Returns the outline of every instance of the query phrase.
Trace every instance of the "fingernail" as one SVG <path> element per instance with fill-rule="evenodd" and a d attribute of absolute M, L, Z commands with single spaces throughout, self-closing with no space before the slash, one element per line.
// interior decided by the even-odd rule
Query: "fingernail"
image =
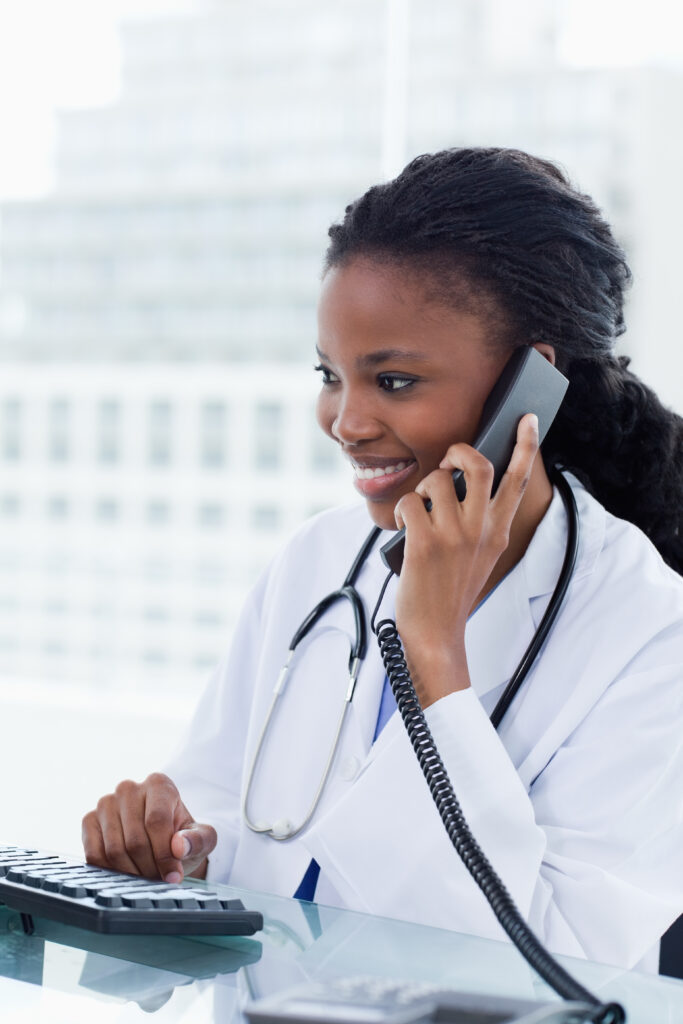
<path fill-rule="evenodd" d="M 181 874 L 177 872 L 170 872 L 164 879 L 165 882 L 173 884 L 177 884 L 181 882 L 182 878 Z"/>
<path fill-rule="evenodd" d="M 183 847 L 183 851 L 181 857 L 184 858 L 190 854 L 192 848 L 189 840 L 186 836 L 182 835 Z"/>

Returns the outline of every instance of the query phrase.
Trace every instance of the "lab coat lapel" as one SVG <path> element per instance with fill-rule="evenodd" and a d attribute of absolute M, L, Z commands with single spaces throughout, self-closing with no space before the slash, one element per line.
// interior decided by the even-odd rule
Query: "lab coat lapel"
<path fill-rule="evenodd" d="M 468 620 L 465 636 L 466 649 L 471 685 L 487 711 L 491 711 L 498 693 L 493 693 L 508 681 L 530 642 L 534 631 L 534 623 L 531 613 L 525 575 L 521 569 L 521 565 L 517 565 L 500 583 Z"/>

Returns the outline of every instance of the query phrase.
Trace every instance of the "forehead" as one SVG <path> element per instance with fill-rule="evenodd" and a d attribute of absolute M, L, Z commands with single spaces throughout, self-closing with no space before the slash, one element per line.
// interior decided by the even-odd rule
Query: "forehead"
<path fill-rule="evenodd" d="M 452 351 L 463 346 L 479 348 L 490 347 L 492 333 L 488 317 L 451 305 L 436 296 L 436 290 L 422 274 L 410 272 L 409 268 L 395 267 L 363 260 L 356 260 L 346 265 L 330 268 L 323 279 L 318 310 L 320 349 L 336 344 L 350 345 L 355 348 L 379 345 L 389 348 L 405 347 L 409 343 L 411 348 L 423 351 L 425 355 Z"/>

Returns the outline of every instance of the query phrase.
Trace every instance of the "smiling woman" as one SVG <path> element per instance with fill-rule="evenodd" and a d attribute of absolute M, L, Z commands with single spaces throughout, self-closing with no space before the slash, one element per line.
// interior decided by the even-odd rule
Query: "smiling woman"
<path fill-rule="evenodd" d="M 319 307 L 319 353 L 323 385 L 318 402 L 318 421 L 356 468 L 356 488 L 369 501 L 368 509 L 374 521 L 385 529 L 395 529 L 394 509 L 400 497 L 414 489 L 430 473 L 437 469 L 454 440 L 472 442 L 485 399 L 507 360 L 507 352 L 491 344 L 491 327 L 486 317 L 445 306 L 429 298 L 423 282 L 408 271 L 380 266 L 364 258 L 329 270 L 324 279 Z"/>
<path fill-rule="evenodd" d="M 611 351 L 623 327 L 623 292 L 631 277 L 622 253 L 592 201 L 575 191 L 553 165 L 513 150 L 449 150 L 415 159 L 396 179 L 369 190 L 331 230 L 319 309 L 320 425 L 351 460 L 364 503 L 326 512 L 303 525 L 256 587 L 244 611 L 228 661 L 216 673 L 197 710 L 184 747 L 166 774 L 121 786 L 83 820 L 87 859 L 112 868 L 178 879 L 185 872 L 203 873 L 241 885 L 499 938 L 499 929 L 474 881 L 454 855 L 391 698 L 378 650 L 369 643 L 352 705 L 336 737 L 339 706 L 354 691 L 357 662 L 343 641 L 352 631 L 347 603 L 331 600 L 312 624 L 305 618 L 322 597 L 352 580 L 366 612 L 374 607 L 384 578 L 377 531 L 406 527 L 404 567 L 387 592 L 426 716 L 473 833 L 533 930 L 554 951 L 626 966 L 656 967 L 659 938 L 683 909 L 679 851 L 683 845 L 680 665 L 683 660 L 683 583 L 680 578 L 681 420 L 667 411 Z M 570 378 L 566 400 L 539 452 L 536 416 L 522 415 L 512 456 L 495 494 L 493 466 L 472 444 L 486 397 L 512 352 L 531 345 Z M 581 536 L 572 580 L 555 626 L 498 731 L 489 719 L 551 601 L 567 547 L 567 514 L 549 471 L 566 475 L 560 490 L 574 493 Z M 467 495 L 459 501 L 450 474 L 463 470 Z M 310 625 L 295 650 L 290 640 L 302 619 Z M 286 699 L 281 663 L 289 647 Z"/>

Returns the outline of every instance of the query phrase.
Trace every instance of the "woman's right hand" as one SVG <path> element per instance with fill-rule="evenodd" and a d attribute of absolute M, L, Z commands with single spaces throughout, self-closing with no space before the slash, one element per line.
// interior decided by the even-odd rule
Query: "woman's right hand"
<path fill-rule="evenodd" d="M 198 824 L 186 808 L 174 783 L 165 774 L 153 773 L 140 784 L 128 780 L 120 783 L 113 794 L 108 794 L 99 800 L 96 809 L 87 813 L 82 821 L 82 837 L 87 863 L 106 868 L 150 878 L 161 878 L 170 883 L 179 883 L 184 876 L 205 877 L 209 856 L 217 842 L 216 830 L 208 824 Z"/>

